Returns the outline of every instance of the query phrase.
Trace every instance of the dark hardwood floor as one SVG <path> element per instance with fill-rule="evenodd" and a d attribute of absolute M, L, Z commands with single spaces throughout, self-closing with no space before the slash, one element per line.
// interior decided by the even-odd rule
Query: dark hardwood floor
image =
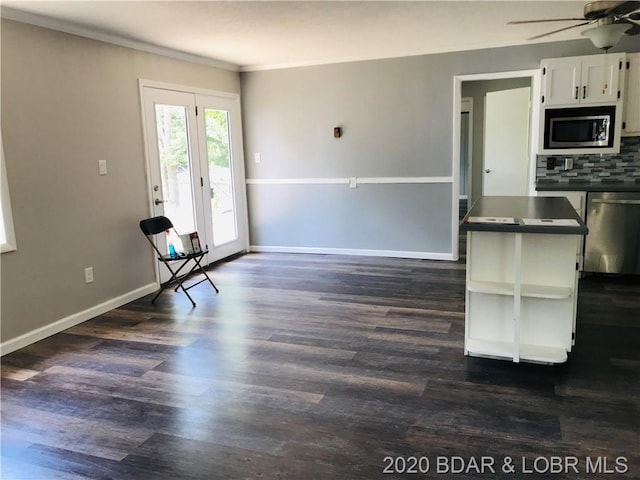
<path fill-rule="evenodd" d="M 580 281 L 577 344 L 564 366 L 521 364 L 463 356 L 465 263 L 317 255 L 249 254 L 214 267 L 211 275 L 221 291 L 218 296 L 204 283 L 190 291 L 198 304 L 194 310 L 183 294 L 168 292 L 153 307 L 148 296 L 2 358 L 2 479 L 354 479 L 399 478 L 444 479 L 534 478 L 545 479 L 640 479 L 640 282 L 636 279 L 591 277 Z M 505 457 L 513 459 L 514 473 L 504 473 Z M 408 474 L 412 456 L 422 460 Z"/>

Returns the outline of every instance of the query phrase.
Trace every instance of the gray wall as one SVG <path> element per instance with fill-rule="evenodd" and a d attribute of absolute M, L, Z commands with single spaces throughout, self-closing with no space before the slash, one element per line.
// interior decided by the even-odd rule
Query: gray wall
<path fill-rule="evenodd" d="M 445 177 L 451 175 L 450 164 L 437 152 L 431 152 L 430 138 L 447 135 L 451 106 L 437 103 L 441 92 L 450 90 L 451 78 L 435 75 L 412 57 L 375 62 L 365 62 L 242 74 L 243 112 L 248 179 L 291 179 L 365 177 Z M 276 185 L 248 184 L 248 193 L 251 242 L 253 246 L 380 250 L 441 253 L 449 250 L 449 233 L 433 226 L 446 224 L 450 209 L 450 185 L 396 184 L 360 184 L 355 190 L 343 185 Z M 335 125 L 343 128 L 342 139 L 332 138 Z M 261 153 L 261 163 L 252 162 L 254 152 Z"/>
<path fill-rule="evenodd" d="M 344 185 L 250 185 L 249 208 L 251 218 L 258 218 L 268 224 L 268 228 L 261 228 L 255 221 L 251 223 L 250 236 L 254 245 L 287 246 L 295 248 L 344 249 L 355 248 L 368 251 L 378 250 L 406 252 L 421 251 L 425 244 L 434 245 L 441 251 L 446 251 L 448 247 L 438 229 L 430 226 L 447 224 L 450 199 L 447 195 L 450 190 L 450 185 L 432 185 L 427 188 L 423 185 L 363 184 L 353 190 Z M 390 218 L 394 219 L 394 228 L 387 228 Z M 416 226 L 416 219 L 421 219 Z"/>
<path fill-rule="evenodd" d="M 2 135 L 18 250 L 2 254 L 1 284 L 2 292 L 0 336 L 4 342 L 148 285 L 154 281 L 154 268 L 150 248 L 138 228 L 138 221 L 149 215 L 138 82 L 139 78 L 237 93 L 239 89 L 239 74 L 149 54 L 3 19 L 1 27 L 2 109 Z M 84 285 L 84 269 L 88 266 L 94 266 L 94 283 Z M 98 176 L 98 159 L 107 159 L 108 176 Z"/>
<path fill-rule="evenodd" d="M 138 87 L 138 78 L 237 93 L 242 85 L 248 175 L 250 179 L 361 176 L 447 176 L 451 174 L 452 76 L 460 74 L 535 68 L 541 58 L 597 53 L 586 41 L 427 56 L 243 74 L 241 81 L 236 73 L 158 56 L 3 19 L 0 38 L 2 135 L 18 250 L 1 254 L 1 339 L 3 343 L 147 286 L 153 279 L 153 258 L 137 227 L 139 219 L 149 215 Z M 450 244 L 451 185 L 360 185 L 355 189 L 333 185 L 289 186 L 249 185 L 251 233 L 258 245 L 286 244 L 291 246 L 447 252 Z M 94 266 L 95 283 L 84 285 L 84 267 Z M 107 159 L 109 172 L 105 178 L 98 175 L 97 159 Z M 339 141 L 332 137 L 332 127 L 342 124 L 345 134 Z M 253 151 L 262 153 L 263 163 L 253 163 Z M 620 45 L 620 49 L 632 51 L 631 41 Z"/>
<path fill-rule="evenodd" d="M 453 76 L 458 75 L 536 69 L 542 58 L 599 54 L 587 39 L 572 41 L 401 58 L 269 71 L 241 73 L 247 179 L 260 181 L 248 185 L 251 244 L 258 247 L 365 249 L 416 252 L 425 252 L 435 258 L 452 252 L 452 194 L 458 194 L 458 184 L 399 184 L 371 185 L 350 189 L 345 185 L 300 185 L 277 188 L 268 179 L 295 179 L 357 177 L 439 177 L 452 175 Z M 637 51 L 640 46 L 627 36 L 615 51 Z M 341 139 L 333 139 L 333 126 L 342 126 L 345 134 Z M 257 152 L 261 154 L 261 163 L 255 163 L 252 156 Z"/>

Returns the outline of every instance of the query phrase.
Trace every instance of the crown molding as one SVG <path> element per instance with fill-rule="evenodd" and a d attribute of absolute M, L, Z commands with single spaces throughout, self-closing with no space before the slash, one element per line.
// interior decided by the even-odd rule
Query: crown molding
<path fill-rule="evenodd" d="M 103 42 L 140 51 L 217 68 L 229 71 L 240 72 L 240 66 L 219 60 L 192 54 L 131 39 L 91 29 L 77 24 L 8 7 L 2 6 L 0 10 L 0 17 L 15 21 L 53 30 Z"/>

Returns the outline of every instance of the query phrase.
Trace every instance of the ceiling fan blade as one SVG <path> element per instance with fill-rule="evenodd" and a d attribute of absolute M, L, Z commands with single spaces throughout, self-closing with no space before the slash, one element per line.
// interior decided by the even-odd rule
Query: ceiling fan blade
<path fill-rule="evenodd" d="M 612 7 L 605 11 L 604 16 L 619 16 L 628 14 L 640 8 L 640 1 L 630 1 L 622 1 L 617 5 Z"/>
<path fill-rule="evenodd" d="M 640 21 L 640 12 L 633 12 L 626 17 L 626 18 L 634 21 Z"/>
<path fill-rule="evenodd" d="M 519 24 L 540 23 L 547 22 L 570 21 L 581 21 L 588 20 L 585 18 L 560 18 L 556 19 L 542 19 L 532 20 L 514 21 L 510 21 L 506 23 L 508 24 Z"/>
<path fill-rule="evenodd" d="M 528 38 L 527 40 L 532 40 L 540 38 L 563 31 L 582 26 L 589 24 L 593 22 L 585 22 L 583 23 L 582 23 L 563 28 L 552 31 L 539 35 Z"/>

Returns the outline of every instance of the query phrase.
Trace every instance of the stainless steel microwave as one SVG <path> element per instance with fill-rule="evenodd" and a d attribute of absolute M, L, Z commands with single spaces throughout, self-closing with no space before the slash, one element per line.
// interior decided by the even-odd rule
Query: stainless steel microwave
<path fill-rule="evenodd" d="M 553 109 L 545 109 L 544 138 L 544 149 L 591 148 L 611 148 L 614 144 L 615 114 L 615 106 L 606 106 L 584 107 Z"/>

